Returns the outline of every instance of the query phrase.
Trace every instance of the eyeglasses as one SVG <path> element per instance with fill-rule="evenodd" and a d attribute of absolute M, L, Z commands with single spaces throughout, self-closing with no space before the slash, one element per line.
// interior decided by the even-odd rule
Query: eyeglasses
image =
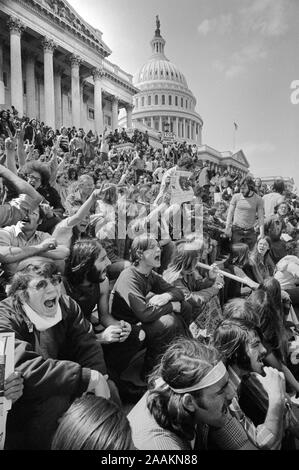
<path fill-rule="evenodd" d="M 40 281 L 34 286 L 29 286 L 38 291 L 44 289 L 46 289 L 49 285 L 50 282 L 53 286 L 55 286 L 59 285 L 62 281 L 62 276 L 58 274 L 57 275 L 53 275 L 52 277 L 48 279 L 44 279 Z"/>
<path fill-rule="evenodd" d="M 27 179 L 30 179 L 34 181 L 41 181 L 41 178 L 39 177 L 33 176 L 35 175 L 27 175 Z"/>

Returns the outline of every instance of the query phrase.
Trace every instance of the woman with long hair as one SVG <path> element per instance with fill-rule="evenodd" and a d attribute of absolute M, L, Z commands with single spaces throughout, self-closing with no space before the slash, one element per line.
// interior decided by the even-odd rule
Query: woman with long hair
<path fill-rule="evenodd" d="M 253 292 L 248 299 L 253 308 L 258 321 L 258 325 L 263 333 L 265 346 L 267 347 L 268 354 L 265 358 L 265 363 L 268 365 L 284 372 L 287 384 L 289 385 L 289 389 L 293 392 L 299 393 L 299 383 L 287 366 L 287 359 L 289 355 L 287 333 L 284 325 L 284 321 L 282 307 L 281 292 L 279 296 L 280 287 L 278 281 L 269 279 L 266 283 L 262 284 L 260 288 Z M 275 300 L 279 303 L 274 303 L 274 295 L 275 293 Z"/>
<path fill-rule="evenodd" d="M 275 268 L 275 264 L 270 255 L 271 242 L 270 237 L 266 236 L 258 240 L 249 256 L 249 264 L 251 267 L 252 272 L 253 280 L 260 284 L 267 278 L 274 275 Z"/>
<path fill-rule="evenodd" d="M 177 243 L 177 249 L 169 266 L 163 273 L 163 278 L 168 282 L 176 287 L 180 288 L 184 293 L 185 299 L 192 307 L 193 318 L 197 324 L 201 324 L 201 329 L 206 329 L 208 334 L 212 331 L 216 323 L 221 318 L 221 310 L 219 300 L 219 292 L 222 288 L 224 284 L 223 276 L 219 274 L 216 265 L 214 270 L 209 272 L 209 277 L 203 277 L 200 273 L 197 267 L 197 262 L 205 258 L 207 247 L 204 239 L 190 235 L 189 237 Z M 210 308 L 213 299 L 213 315 L 210 315 L 212 312 Z M 218 315 L 215 315 L 215 304 L 218 313 Z"/>

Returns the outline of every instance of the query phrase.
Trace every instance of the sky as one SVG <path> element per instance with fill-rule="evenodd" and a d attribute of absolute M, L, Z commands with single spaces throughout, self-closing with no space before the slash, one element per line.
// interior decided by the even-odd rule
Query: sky
<path fill-rule="evenodd" d="M 150 43 L 156 27 L 155 18 L 159 14 L 162 35 L 166 41 L 165 55 L 185 75 L 189 87 L 197 99 L 196 109 L 204 121 L 203 132 L 203 143 L 221 151 L 243 150 L 250 164 L 250 171 L 256 176 L 292 176 L 299 190 L 299 105 L 291 102 L 291 84 L 297 80 L 299 85 L 299 0 L 106 0 L 67 0 L 84 19 L 103 33 L 103 39 L 113 52 L 107 59 L 134 75 L 151 55 Z M 235 132 L 234 121 L 239 126 Z M 234 132 L 236 144 L 234 149 Z"/>

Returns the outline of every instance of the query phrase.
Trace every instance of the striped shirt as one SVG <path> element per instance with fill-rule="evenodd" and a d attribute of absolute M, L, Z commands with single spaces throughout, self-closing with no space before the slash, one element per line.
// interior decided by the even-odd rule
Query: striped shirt
<path fill-rule="evenodd" d="M 232 415 L 241 423 L 247 434 L 249 438 L 254 445 L 260 449 L 269 450 L 279 450 L 281 447 L 282 432 L 278 434 L 280 435 L 275 435 L 263 424 L 256 426 L 254 424 L 244 413 L 240 407 L 237 397 L 234 397 L 229 407 Z M 230 380 L 237 390 L 241 384 L 241 380 L 231 367 L 228 367 L 228 371 Z M 257 392 L 260 393 L 259 389 Z"/>
<path fill-rule="evenodd" d="M 159 426 L 155 419 L 147 408 L 147 400 L 148 394 L 147 392 L 134 407 L 129 414 L 128 417 L 132 431 L 132 437 L 134 445 L 138 450 L 191 450 L 191 443 L 186 439 L 181 438 L 172 432 Z"/>
<path fill-rule="evenodd" d="M 258 214 L 259 225 L 263 225 L 264 221 L 264 211 L 263 200 L 261 197 L 254 193 L 249 197 L 245 197 L 240 193 L 233 195 L 230 204 L 227 219 L 227 226 L 230 227 L 231 225 L 239 227 L 243 229 L 252 229 L 255 225 L 257 216 Z"/>

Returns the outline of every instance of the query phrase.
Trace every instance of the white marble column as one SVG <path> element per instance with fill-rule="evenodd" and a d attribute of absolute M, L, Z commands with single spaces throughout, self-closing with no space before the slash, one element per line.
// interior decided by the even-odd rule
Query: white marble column
<path fill-rule="evenodd" d="M 25 67 L 27 68 L 25 72 L 26 76 L 26 112 L 27 116 L 31 119 L 37 117 L 36 106 L 36 93 L 35 70 L 35 57 L 27 52 L 26 63 Z"/>
<path fill-rule="evenodd" d="M 80 79 L 79 72 L 81 60 L 79 56 L 71 56 L 71 84 L 72 106 L 72 125 L 76 127 L 77 129 L 80 128 L 81 121 L 81 117 L 80 115 L 81 111 L 80 98 Z"/>
<path fill-rule="evenodd" d="M 112 131 L 114 132 L 115 129 L 118 129 L 118 99 L 115 95 L 112 100 Z"/>
<path fill-rule="evenodd" d="M 17 110 L 19 112 L 19 116 L 23 116 L 23 80 L 22 71 L 21 48 L 21 34 L 24 29 L 24 27 L 20 20 L 16 18 L 10 17 L 8 24 L 10 31 L 10 68 L 11 90 L 11 103 Z"/>
<path fill-rule="evenodd" d="M 84 79 L 80 79 L 80 117 L 81 115 L 80 122 L 80 127 L 84 129 L 85 123 L 85 118 L 86 114 L 85 112 L 84 95 L 84 91 L 86 84 L 86 80 Z"/>
<path fill-rule="evenodd" d="M 202 129 L 200 125 L 198 125 L 198 133 L 197 142 L 200 146 L 202 143 L 202 135 L 201 133 Z"/>
<path fill-rule="evenodd" d="M 68 102 L 69 98 L 68 93 L 69 95 L 69 89 L 65 86 L 62 85 L 62 125 L 66 127 L 69 127 L 71 123 L 70 122 L 69 115 Z"/>
<path fill-rule="evenodd" d="M 42 76 L 39 76 L 38 83 L 38 87 L 39 105 L 38 110 L 39 116 L 38 114 L 38 119 L 44 122 L 45 122 L 45 100 L 44 85 L 44 81 Z"/>
<path fill-rule="evenodd" d="M 94 99 L 95 121 L 95 131 L 99 134 L 97 135 L 102 135 L 103 133 L 104 127 L 103 118 L 102 95 L 102 81 L 103 73 L 102 69 L 94 69 L 93 71 L 94 87 Z"/>
<path fill-rule="evenodd" d="M 175 130 L 176 138 L 180 137 L 179 136 L 179 119 L 177 116 L 175 119 Z"/>
<path fill-rule="evenodd" d="M 133 107 L 130 105 L 129 104 L 126 108 L 126 112 L 127 124 L 126 122 L 127 128 L 132 128 L 132 115 Z"/>
<path fill-rule="evenodd" d="M 162 116 L 160 116 L 159 119 L 159 131 L 162 132 Z"/>
<path fill-rule="evenodd" d="M 42 43 L 44 52 L 44 86 L 45 108 L 45 124 L 55 129 L 55 108 L 54 85 L 54 74 L 53 57 L 53 53 L 55 48 L 55 44 L 53 40 L 49 38 L 45 38 Z"/>
<path fill-rule="evenodd" d="M 0 44 L 0 105 L 6 104 L 5 103 L 5 89 L 3 79 L 3 47 L 1 43 Z"/>
<path fill-rule="evenodd" d="M 55 107 L 55 125 L 56 129 L 60 129 L 62 125 L 62 94 L 61 79 L 61 75 L 63 70 L 60 68 L 56 68 L 54 76 L 54 85 Z"/>

